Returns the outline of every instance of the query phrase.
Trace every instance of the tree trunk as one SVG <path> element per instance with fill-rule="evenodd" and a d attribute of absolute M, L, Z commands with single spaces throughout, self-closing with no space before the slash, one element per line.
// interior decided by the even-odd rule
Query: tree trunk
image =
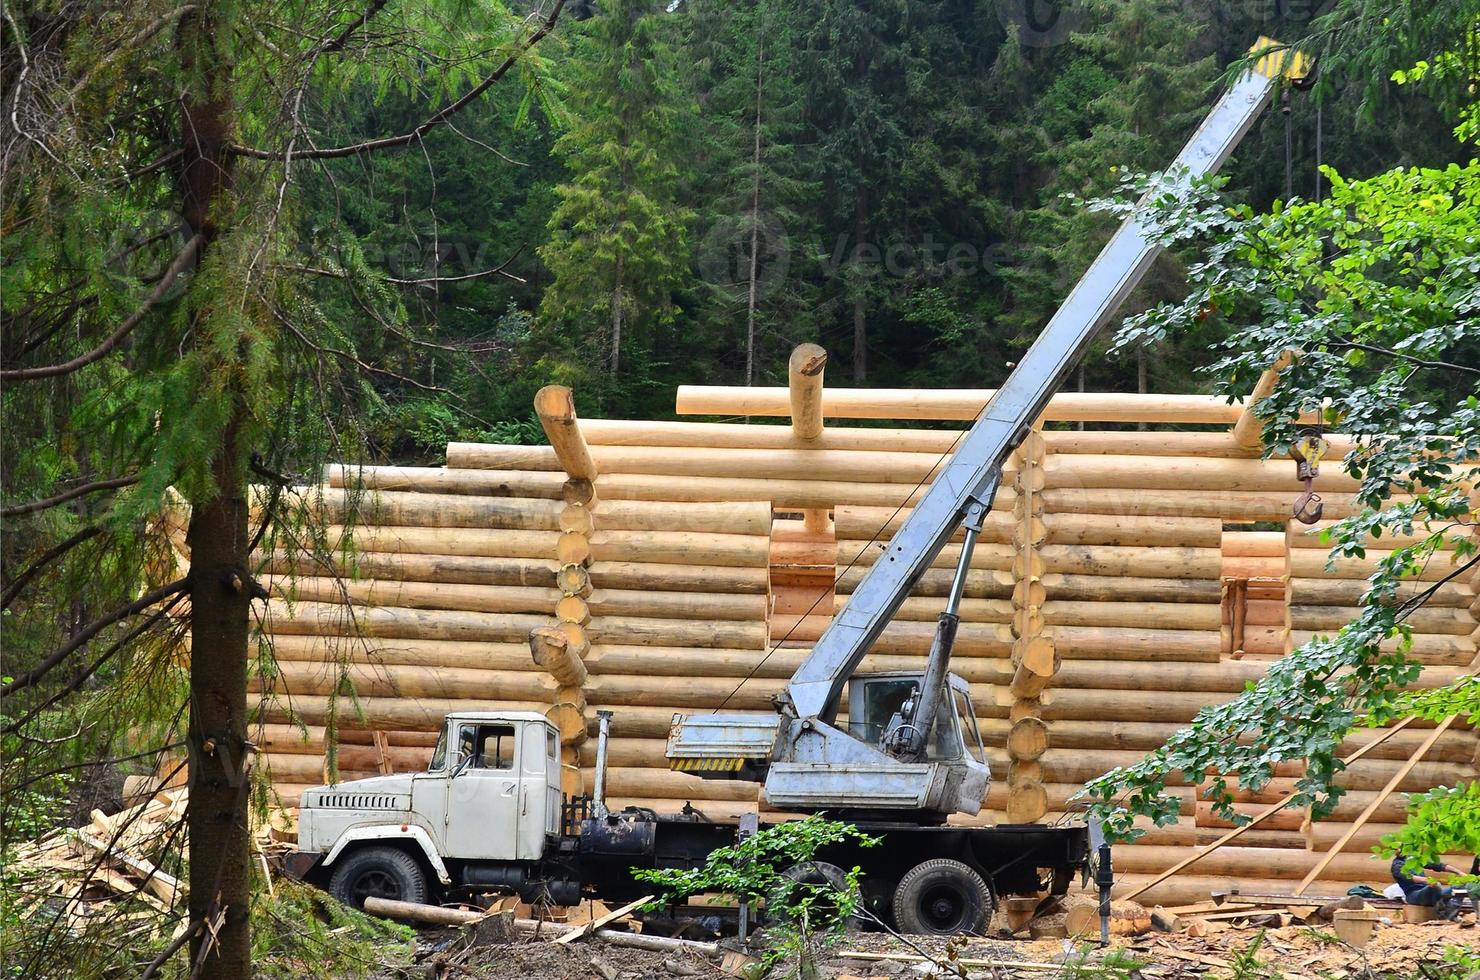
<path fill-rule="evenodd" d="M 756 85 L 756 105 L 754 125 L 753 174 L 750 224 L 751 228 L 750 242 L 745 383 L 750 386 L 754 383 L 755 371 L 756 310 L 758 297 L 758 259 L 759 237 L 761 174 L 763 82 L 764 47 L 763 40 L 758 42 Z"/>
<path fill-rule="evenodd" d="M 866 379 L 867 350 L 866 327 L 867 306 L 864 285 L 864 274 L 859 274 L 853 305 L 853 355 L 852 359 L 853 381 L 861 385 Z M 855 264 L 860 261 L 865 240 L 866 220 L 866 207 L 864 195 L 860 190 L 855 206 Z"/>
<path fill-rule="evenodd" d="M 619 249 L 615 260 L 614 287 L 612 293 L 612 346 L 610 364 L 610 370 L 613 377 L 618 375 L 620 363 L 620 351 L 623 320 L 623 255 Z"/>
<path fill-rule="evenodd" d="M 191 644 L 190 709 L 187 734 L 190 786 L 188 821 L 190 864 L 189 915 L 194 931 L 190 946 L 191 961 L 198 974 L 224 980 L 247 980 L 251 976 L 249 850 L 246 779 L 247 653 L 251 581 L 248 570 L 248 502 L 240 435 L 245 419 L 244 393 L 234 386 L 217 396 L 232 400 L 230 412 L 213 452 L 212 487 L 194 499 L 187 536 L 192 558 L 189 575 Z M 183 218 L 203 239 L 198 256 L 204 258 L 218 235 L 233 185 L 233 157 L 227 150 L 233 127 L 232 66 L 221 48 L 214 9 L 207 7 L 182 19 L 177 43 L 186 77 L 181 113 L 183 152 L 181 185 Z"/>

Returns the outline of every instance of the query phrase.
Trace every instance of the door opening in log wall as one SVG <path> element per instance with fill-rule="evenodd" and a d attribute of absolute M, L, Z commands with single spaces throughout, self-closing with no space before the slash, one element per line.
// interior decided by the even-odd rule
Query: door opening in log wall
<path fill-rule="evenodd" d="M 776 511 L 773 515 L 769 569 L 771 598 L 769 625 L 769 644 L 790 648 L 810 648 L 833 616 L 835 609 L 835 587 L 838 551 L 835 525 L 831 511 L 825 507 L 795 511 Z"/>

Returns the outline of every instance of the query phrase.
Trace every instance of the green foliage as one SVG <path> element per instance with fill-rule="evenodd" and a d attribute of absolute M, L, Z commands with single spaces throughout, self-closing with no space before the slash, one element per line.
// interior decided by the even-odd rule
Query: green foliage
<path fill-rule="evenodd" d="M 1167 777 L 1178 770 L 1193 782 L 1212 776 L 1210 795 L 1220 814 L 1234 820 L 1225 779 L 1233 772 L 1251 790 L 1266 784 L 1279 761 L 1305 760 L 1297 803 L 1309 803 L 1317 816 L 1329 812 L 1338 797 L 1336 746 L 1353 726 L 1385 722 L 1404 708 L 1403 688 L 1417 679 L 1421 666 L 1405 657 L 1412 635 L 1403 619 L 1435 590 L 1412 581 L 1419 570 L 1441 561 L 1451 563 L 1445 581 L 1466 575 L 1477 562 L 1467 485 L 1480 471 L 1480 372 L 1473 368 L 1480 350 L 1480 248 L 1480 160 L 1461 166 L 1397 169 L 1363 180 L 1347 180 L 1329 169 L 1330 196 L 1321 202 L 1293 201 L 1264 213 L 1220 201 L 1212 180 L 1183 192 L 1163 181 L 1126 178 L 1127 191 L 1148 194 L 1156 232 L 1167 242 L 1205 242 L 1205 256 L 1188 270 L 1191 294 L 1128 319 L 1116 342 L 1124 346 L 1154 341 L 1201 323 L 1211 311 L 1235 329 L 1210 371 L 1221 394 L 1242 395 L 1283 350 L 1301 351 L 1272 394 L 1253 407 L 1263 420 L 1267 454 L 1285 450 L 1298 436 L 1295 420 L 1308 411 L 1338 420 L 1357 445 L 1340 463 L 1360 484 L 1361 511 L 1331 528 L 1332 556 L 1363 556 L 1368 545 L 1401 534 L 1408 539 L 1383 557 L 1368 584 L 1359 617 L 1333 636 L 1320 636 L 1281 660 L 1236 700 L 1202 710 L 1191 725 L 1141 762 L 1094 780 L 1086 789 L 1117 835 L 1135 836 L 1130 820 L 1139 812 L 1162 823 L 1175 817 L 1176 801 L 1162 794 Z M 1126 214 L 1129 205 L 1101 203 L 1095 206 Z"/>
<path fill-rule="evenodd" d="M 799 881 L 787 875 L 787 870 L 814 860 L 821 851 L 836 845 L 878 846 L 880 839 L 862 833 L 856 826 L 815 816 L 762 828 L 733 845 L 711 851 L 701 867 L 689 869 L 631 869 L 635 878 L 661 887 L 663 895 L 658 904 L 667 904 L 704 892 L 718 892 L 755 905 L 764 903 L 770 933 L 774 941 L 764 960 L 770 965 L 794 959 L 799 963 L 813 954 L 815 945 L 834 942 L 859 907 L 861 870 L 856 867 L 846 871 L 843 887 Z"/>
<path fill-rule="evenodd" d="M 254 959 L 257 976 L 266 980 L 296 980 L 301 977 L 324 978 L 364 978 L 411 966 L 415 950 L 415 932 L 411 928 L 345 907 L 322 890 L 283 878 L 274 883 L 274 895 L 259 891 L 254 897 L 253 916 Z"/>

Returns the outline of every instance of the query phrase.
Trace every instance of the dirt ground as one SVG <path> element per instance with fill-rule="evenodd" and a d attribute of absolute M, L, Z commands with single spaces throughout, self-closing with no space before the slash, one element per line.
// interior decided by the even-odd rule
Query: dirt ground
<path fill-rule="evenodd" d="M 1104 949 L 1060 939 L 947 941 L 912 937 L 905 940 L 877 932 L 849 935 L 827 952 L 818 965 L 817 980 L 887 980 L 930 976 L 932 968 L 919 962 L 873 960 L 845 955 L 852 952 L 900 955 L 929 954 L 944 962 L 961 961 L 965 976 L 1001 980 L 1008 978 L 1093 977 L 1157 980 L 1401 980 L 1462 976 L 1444 962 L 1447 948 L 1480 946 L 1480 933 L 1467 915 L 1464 923 L 1379 924 L 1371 941 L 1361 951 L 1346 945 L 1323 927 L 1294 926 L 1270 930 L 1232 929 L 1202 938 L 1160 933 L 1114 939 L 1111 947 L 1143 965 L 1106 968 Z M 523 980 L 648 980 L 652 978 L 725 978 L 716 960 L 689 953 L 661 953 L 623 948 L 593 938 L 560 947 L 542 939 L 471 949 L 457 932 L 424 933 L 416 974 L 420 977 L 519 978 Z M 1018 963 L 1044 964 L 1050 969 L 1019 968 Z"/>

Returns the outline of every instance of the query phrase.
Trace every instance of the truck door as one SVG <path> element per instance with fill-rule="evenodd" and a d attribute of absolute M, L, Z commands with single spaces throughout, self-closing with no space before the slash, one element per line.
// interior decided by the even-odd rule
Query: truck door
<path fill-rule="evenodd" d="M 465 722 L 458 725 L 453 775 L 448 781 L 444 839 L 447 857 L 459 859 L 513 860 L 517 857 L 522 801 L 517 728 L 514 724 Z"/>

